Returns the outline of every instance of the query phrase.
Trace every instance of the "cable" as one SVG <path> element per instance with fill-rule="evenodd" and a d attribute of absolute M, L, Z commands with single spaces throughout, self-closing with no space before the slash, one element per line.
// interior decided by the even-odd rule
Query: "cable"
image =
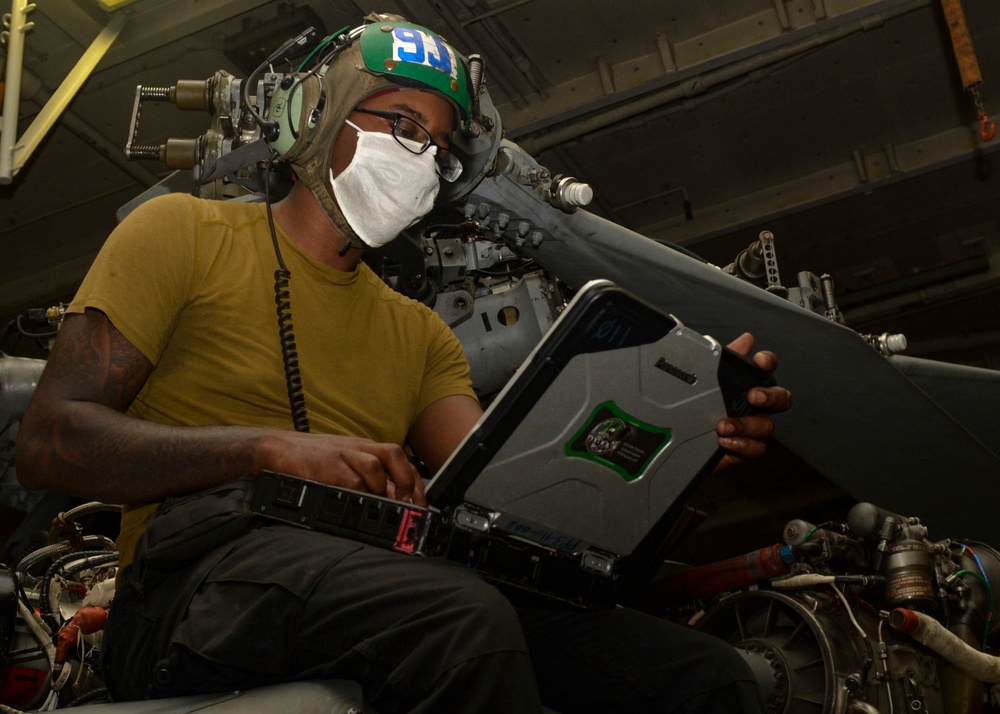
<path fill-rule="evenodd" d="M 970 575 L 980 581 L 986 590 L 987 596 L 987 617 L 985 618 L 985 627 L 982 639 L 981 649 L 985 651 L 994 609 L 994 602 L 992 590 L 988 581 L 985 576 L 985 570 L 983 575 L 970 570 L 960 570 L 946 577 L 944 584 L 950 588 L 957 582 L 959 578 L 965 575 Z"/>
<path fill-rule="evenodd" d="M 344 38 L 345 35 L 349 35 L 350 29 L 349 24 L 337 32 L 329 36 L 316 46 L 304 60 L 300 64 L 296 71 L 299 72 L 303 71 L 306 66 L 322 49 L 326 47 L 332 42 L 337 41 L 343 44 L 354 38 L 350 37 Z M 335 48 L 336 52 L 343 48 Z M 317 61 L 317 65 L 323 63 Z M 323 60 L 329 59 L 326 56 Z"/>
<path fill-rule="evenodd" d="M 289 286 L 291 275 L 283 261 L 275 227 L 271 203 L 269 178 L 274 160 L 277 155 L 276 151 L 269 157 L 265 177 L 265 202 L 269 227 L 278 265 L 275 275 L 274 292 L 281 350 L 292 420 L 295 430 L 301 432 L 309 432 L 310 428 L 303 389 L 296 345 L 292 321 Z"/>
<path fill-rule="evenodd" d="M 54 557 L 66 552 L 75 546 L 66 541 L 41 548 L 23 557 L 15 567 L 17 573 L 27 573 L 36 563 L 45 559 Z M 100 535 L 83 536 L 80 543 L 80 551 L 92 551 L 96 549 L 113 551 L 115 547 L 114 541 L 106 536 Z"/>
<path fill-rule="evenodd" d="M 241 91 L 244 105 L 265 134 L 268 132 L 269 125 L 274 127 L 274 123 L 265 121 L 256 108 L 249 100 L 249 88 L 252 83 L 253 78 L 280 58 L 290 63 L 290 56 L 287 52 L 294 46 L 303 46 L 315 36 L 316 32 L 314 27 L 309 27 L 303 32 L 281 45 L 276 51 L 272 53 L 256 68 L 250 73 L 242 85 Z"/>
<path fill-rule="evenodd" d="M 109 695 L 109 689 L 101 687 L 101 688 L 95 689 L 83 694 L 66 704 L 64 708 L 73 708 L 83 704 L 92 702 L 102 698 L 108 699 Z"/>
<path fill-rule="evenodd" d="M 878 632 L 878 641 L 879 655 L 882 660 L 883 668 L 883 680 L 885 685 L 889 710 L 888 714 L 894 714 L 894 710 L 892 693 L 890 681 L 890 676 L 887 658 L 883 636 L 883 626 L 886 622 L 880 618 L 878 625 L 877 634 Z"/>
<path fill-rule="evenodd" d="M 988 600 L 987 634 L 989 630 L 989 626 L 993 624 L 994 616 L 996 613 L 995 603 L 991 584 L 984 566 L 980 559 L 973 549 L 966 545 L 965 547 L 977 565 L 982 576 L 982 581 L 986 588 Z"/>
<path fill-rule="evenodd" d="M 830 586 L 834 591 L 842 602 L 848 615 L 850 620 L 860 635 L 867 651 L 868 656 L 868 660 L 863 667 L 863 671 L 866 677 L 869 669 L 873 666 L 875 658 L 874 652 L 868 635 L 859 623 L 854 614 L 849 602 L 840 587 L 835 583 L 830 583 Z"/>

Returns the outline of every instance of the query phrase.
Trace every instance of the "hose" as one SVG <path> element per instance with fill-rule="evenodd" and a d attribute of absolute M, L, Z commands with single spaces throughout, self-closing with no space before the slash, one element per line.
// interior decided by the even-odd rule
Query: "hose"
<path fill-rule="evenodd" d="M 17 573 L 27 573 L 30 568 L 38 562 L 69 552 L 73 547 L 70 543 L 64 542 L 43 547 L 27 555 L 19 561 L 15 569 Z M 97 549 L 111 551 L 115 549 L 114 541 L 106 536 L 96 535 L 82 537 L 81 542 L 83 550 L 92 550 Z"/>
<path fill-rule="evenodd" d="M 979 681 L 992 684 L 1000 683 L 1000 658 L 977 650 L 952 633 L 931 616 L 903 608 L 897 608 L 890 613 L 889 624 L 894 630 L 910 635 L 919 642 L 931 649 L 971 677 Z"/>
<path fill-rule="evenodd" d="M 110 504 L 98 501 L 94 501 L 79 505 L 59 515 L 62 520 L 69 522 L 75 521 L 77 518 L 99 512 L 121 512 L 123 507 L 119 504 Z"/>
<path fill-rule="evenodd" d="M 794 558 L 791 546 L 783 545 L 774 545 L 739 556 L 697 567 L 667 577 L 651 584 L 647 600 L 653 604 L 666 600 L 694 599 L 711 594 L 740 588 L 789 572 Z"/>
<path fill-rule="evenodd" d="M 58 514 L 52 521 L 52 525 L 49 537 L 49 543 L 54 544 L 66 539 L 75 546 L 79 546 L 80 536 L 79 529 L 76 523 L 77 519 L 97 512 L 115 512 L 120 514 L 123 506 L 116 504 L 108 504 L 101 502 L 95 501 L 85 503 Z"/>
<path fill-rule="evenodd" d="M 17 601 L 19 616 L 31 634 L 39 644 L 45 655 L 48 664 L 50 676 L 55 672 L 55 663 L 56 647 L 52 640 L 51 631 L 40 617 L 33 612 L 19 597 Z"/>
<path fill-rule="evenodd" d="M 65 663 L 73 649 L 77 644 L 81 634 L 86 635 L 92 634 L 102 629 L 106 624 L 108 613 L 106 609 L 99 607 L 92 606 L 80 608 L 68 623 L 61 628 L 58 632 L 54 662 L 58 664 Z"/>

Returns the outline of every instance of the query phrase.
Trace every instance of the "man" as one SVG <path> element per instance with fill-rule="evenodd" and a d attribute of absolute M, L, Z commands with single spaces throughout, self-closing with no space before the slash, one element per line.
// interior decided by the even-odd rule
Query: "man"
<path fill-rule="evenodd" d="M 366 246 L 382 245 L 429 210 L 440 183 L 458 171 L 448 152 L 450 137 L 470 110 L 468 82 L 460 56 L 431 31 L 380 15 L 329 61 L 329 69 L 308 72 L 283 89 L 288 100 L 301 91 L 301 116 L 276 121 L 280 148 L 299 178 L 287 198 L 273 206 L 273 228 L 266 206 L 169 196 L 145 203 L 113 233 L 72 304 L 20 432 L 16 455 L 22 484 L 127 505 L 119 545 L 124 572 L 106 633 L 106 674 L 117 699 L 241 689 L 295 679 L 342 677 L 357 679 L 377 711 L 448 712 L 534 712 L 544 702 L 565 712 L 594 710 L 755 711 L 758 699 L 750 673 L 728 645 L 630 610 L 588 612 L 532 601 L 513 602 L 468 569 L 445 560 L 413 558 L 339 538 L 279 525 L 245 527 L 215 506 L 237 493 L 242 479 L 268 469 L 424 505 L 423 483 L 403 448 L 406 443 L 434 473 L 481 415 L 458 340 L 431 311 L 394 293 L 360 262 Z M 760 456 L 774 424 L 765 416 L 720 421 L 720 443 L 735 458 Z M 277 264 L 279 301 L 291 304 L 302 390 L 287 388 L 269 284 Z M 786 389 L 751 389 L 750 403 L 777 412 L 791 405 Z M 293 431 L 289 403 L 301 395 L 311 431 Z M 192 500 L 173 501 L 150 521 L 160 501 L 192 493 Z M 748 354 L 753 340 L 745 335 L 733 347 Z M 774 356 L 761 354 L 757 363 L 773 370 Z"/>

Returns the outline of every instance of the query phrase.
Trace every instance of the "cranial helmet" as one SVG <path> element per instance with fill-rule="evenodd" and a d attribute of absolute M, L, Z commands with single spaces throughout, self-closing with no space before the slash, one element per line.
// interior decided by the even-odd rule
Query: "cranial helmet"
<path fill-rule="evenodd" d="M 285 77 L 272 97 L 268 114 L 267 141 L 280 159 L 293 164 L 299 178 L 311 191 L 328 217 L 345 238 L 342 250 L 349 245 L 364 246 L 347 221 L 327 187 L 334 142 L 349 115 L 362 100 L 387 89 L 409 88 L 435 92 L 453 103 L 458 120 L 465 123 L 471 116 L 472 94 L 466 59 L 434 32 L 394 15 L 375 14 L 365 17 L 367 24 L 349 31 L 344 30 L 326 39 L 300 67 L 300 71 Z M 301 71 L 317 55 L 315 68 Z"/>

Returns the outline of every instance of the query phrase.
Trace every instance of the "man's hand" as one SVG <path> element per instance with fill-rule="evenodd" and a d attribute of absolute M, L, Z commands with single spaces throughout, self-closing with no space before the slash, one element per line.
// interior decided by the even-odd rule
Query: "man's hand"
<path fill-rule="evenodd" d="M 353 437 L 291 432 L 276 432 L 263 437 L 254 470 L 268 469 L 316 481 L 426 506 L 423 481 L 401 447 L 397 445 Z"/>
<path fill-rule="evenodd" d="M 726 418 L 719 421 L 717 431 L 720 445 L 726 452 L 717 469 L 724 468 L 746 460 L 760 458 L 766 452 L 766 440 L 774 433 L 774 422 L 769 415 L 752 415 L 738 418 Z M 792 406 L 792 395 L 786 388 L 778 386 L 751 388 L 748 392 L 748 402 L 758 409 L 774 413 L 786 411 Z M 751 334 L 745 333 L 728 345 L 730 349 L 744 356 L 749 356 L 753 348 L 755 340 Z M 754 354 L 752 359 L 757 366 L 772 373 L 777 367 L 777 357 L 772 352 L 763 351 Z"/>

